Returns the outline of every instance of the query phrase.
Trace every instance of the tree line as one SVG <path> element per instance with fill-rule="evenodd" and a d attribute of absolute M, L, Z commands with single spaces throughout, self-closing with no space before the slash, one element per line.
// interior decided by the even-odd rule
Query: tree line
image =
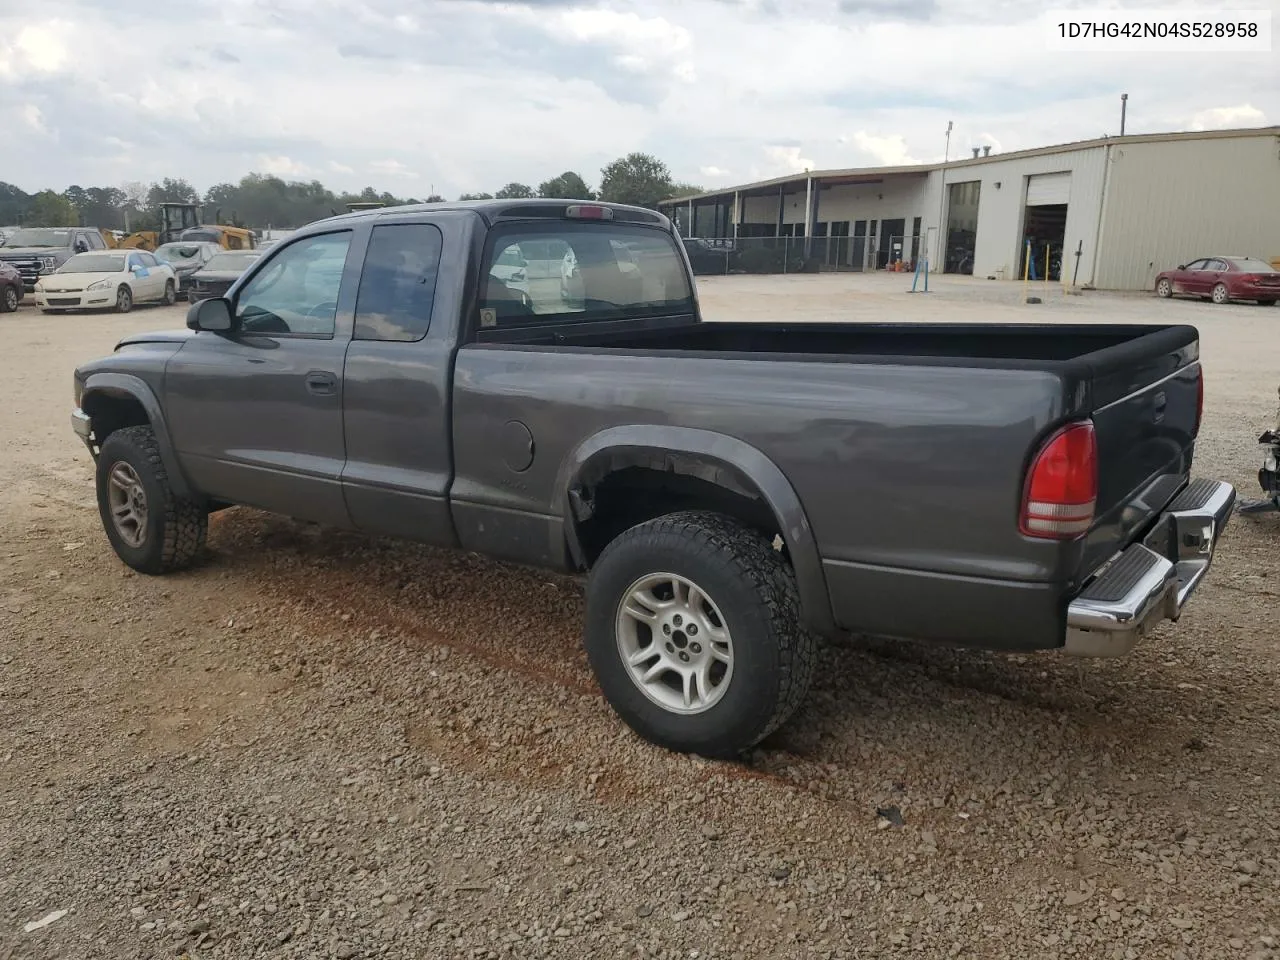
<path fill-rule="evenodd" d="M 402 197 L 367 186 L 358 193 L 332 191 L 319 181 L 286 180 L 271 174 L 249 173 L 237 182 L 216 183 L 202 194 L 184 178 L 166 178 L 151 184 L 131 180 L 118 186 L 70 186 L 60 192 L 48 189 L 29 194 L 13 184 L 0 182 L 0 226 L 87 226 L 110 230 L 136 231 L 158 228 L 160 204 L 167 202 L 202 204 L 206 220 L 256 228 L 292 228 L 345 211 L 348 202 L 379 202 L 388 206 L 424 202 L 444 202 L 444 196 Z M 665 163 L 653 156 L 636 151 L 602 167 L 599 188 L 592 189 L 578 172 L 568 171 L 533 186 L 513 181 L 491 193 L 464 193 L 459 200 L 537 197 L 598 200 L 635 204 L 653 208 L 660 200 L 702 192 L 700 187 L 675 181 Z"/>

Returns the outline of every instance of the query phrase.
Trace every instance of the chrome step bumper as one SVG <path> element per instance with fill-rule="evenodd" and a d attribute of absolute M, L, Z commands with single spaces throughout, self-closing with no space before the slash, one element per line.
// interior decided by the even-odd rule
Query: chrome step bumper
<path fill-rule="evenodd" d="M 1203 479 L 1192 481 L 1161 514 L 1143 540 L 1128 547 L 1068 605 L 1065 653 L 1083 657 L 1113 657 L 1128 654 L 1143 636 L 1163 620 L 1178 620 L 1182 609 L 1211 566 L 1215 545 L 1231 516 L 1237 491 L 1226 482 Z"/>

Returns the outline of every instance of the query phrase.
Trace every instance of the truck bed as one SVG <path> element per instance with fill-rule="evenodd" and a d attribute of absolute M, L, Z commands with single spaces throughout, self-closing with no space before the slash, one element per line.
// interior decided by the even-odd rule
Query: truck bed
<path fill-rule="evenodd" d="M 794 487 L 816 532 L 837 621 L 843 628 L 1020 648 L 1061 645 L 1065 600 L 1117 551 L 1135 539 L 1187 482 L 1198 419 L 1198 333 L 1190 326 L 673 323 L 646 327 L 560 325 L 555 331 L 509 328 L 459 350 L 454 395 L 456 435 L 490 438 L 508 421 L 524 422 L 538 445 L 538 455 L 516 489 L 502 481 L 487 443 L 456 439 L 455 516 L 465 543 L 471 530 L 488 552 L 503 552 L 488 540 L 488 508 L 555 514 L 533 491 L 555 489 L 558 467 L 573 455 L 571 438 L 636 423 L 730 435 L 777 463 Z M 1098 449 L 1098 492 L 1094 526 L 1086 536 L 1070 542 L 1035 541 L 1018 533 L 1025 470 L 1042 443 L 1059 425 L 1080 418 L 1094 422 Z M 987 609 L 996 602 L 1006 609 L 1001 636 L 993 636 Z"/>

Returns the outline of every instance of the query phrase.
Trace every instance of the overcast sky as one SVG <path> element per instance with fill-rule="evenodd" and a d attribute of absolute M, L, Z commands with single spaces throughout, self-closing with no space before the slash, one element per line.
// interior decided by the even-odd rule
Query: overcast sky
<path fill-rule="evenodd" d="M 985 143 L 1003 151 L 1118 133 L 1119 93 L 1129 92 L 1129 133 L 1280 123 L 1280 49 L 1267 53 L 1088 54 L 1047 52 L 1039 5 L 1021 0 L 675 0 L 495 3 L 484 0 L 184 0 L 178 3 L 126 3 L 113 0 L 0 1 L 0 178 L 30 190 L 185 176 L 201 190 L 253 170 L 322 181 L 337 189 L 372 186 L 406 196 L 492 190 L 513 179 L 533 184 L 571 168 L 595 184 L 603 163 L 635 149 L 654 153 L 669 164 L 676 178 L 714 187 L 815 168 L 940 161 L 947 120 L 955 121 L 951 157 Z M 1244 0 L 1231 6 L 1270 9 L 1280 25 L 1280 0 Z"/>

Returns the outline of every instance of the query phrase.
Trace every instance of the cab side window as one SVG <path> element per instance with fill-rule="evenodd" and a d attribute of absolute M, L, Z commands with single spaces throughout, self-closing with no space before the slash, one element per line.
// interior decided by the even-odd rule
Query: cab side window
<path fill-rule="evenodd" d="M 443 240 L 440 230 L 431 224 L 388 224 L 373 227 L 358 289 L 354 327 L 354 339 L 411 342 L 421 340 L 429 330 Z"/>
<path fill-rule="evenodd" d="M 336 311 L 344 268 L 351 239 L 350 230 L 313 236 L 296 241 L 273 255 L 265 267 L 252 277 L 236 297 L 235 312 L 241 329 L 247 332 L 324 337 L 333 337 L 336 325 Z"/>

